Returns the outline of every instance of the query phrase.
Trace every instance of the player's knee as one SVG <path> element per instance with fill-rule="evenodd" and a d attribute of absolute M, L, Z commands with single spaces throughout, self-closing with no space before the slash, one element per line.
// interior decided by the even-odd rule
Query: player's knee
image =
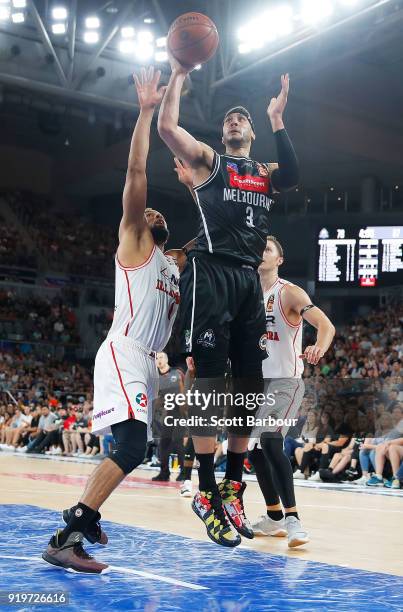
<path fill-rule="evenodd" d="M 121 445 L 109 454 L 109 458 L 116 463 L 125 474 L 128 474 L 134 470 L 137 466 L 141 464 L 144 458 L 146 449 L 146 444 L 130 446 L 128 444 Z"/>
<path fill-rule="evenodd" d="M 112 432 L 115 443 L 115 449 L 110 453 L 109 458 L 116 463 L 125 474 L 128 474 L 141 464 L 145 456 L 147 441 L 147 428 L 146 424 L 135 420 L 129 420 L 112 425 Z"/>

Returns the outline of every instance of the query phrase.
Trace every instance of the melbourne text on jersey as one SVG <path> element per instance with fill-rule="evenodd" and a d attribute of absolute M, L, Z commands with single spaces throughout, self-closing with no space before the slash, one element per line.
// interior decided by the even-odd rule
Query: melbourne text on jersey
<path fill-rule="evenodd" d="M 269 212 L 273 200 L 266 195 L 261 193 L 257 193 L 252 191 L 245 191 L 234 188 L 224 188 L 224 201 L 229 201 L 251 205 L 265 208 Z"/>

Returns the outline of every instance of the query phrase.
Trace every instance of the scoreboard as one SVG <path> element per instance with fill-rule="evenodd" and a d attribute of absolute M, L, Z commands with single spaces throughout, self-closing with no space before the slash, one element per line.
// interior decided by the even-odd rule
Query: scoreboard
<path fill-rule="evenodd" d="M 317 257 L 316 284 L 318 288 L 333 287 L 381 287 L 403 284 L 403 226 L 349 226 L 348 227 L 328 226 L 321 228 L 316 238 L 317 242 Z"/>

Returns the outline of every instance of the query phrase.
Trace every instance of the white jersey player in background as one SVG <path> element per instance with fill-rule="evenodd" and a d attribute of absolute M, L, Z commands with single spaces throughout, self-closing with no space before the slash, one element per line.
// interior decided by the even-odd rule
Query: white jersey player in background
<path fill-rule="evenodd" d="M 126 475 L 141 463 L 144 458 L 153 397 L 156 392 L 157 375 L 155 354 L 164 348 L 170 336 L 179 301 L 179 271 L 173 259 L 164 255 L 164 247 L 169 235 L 165 220 L 159 212 L 146 208 L 147 187 L 146 170 L 151 125 L 155 106 L 161 102 L 165 88 L 158 89 L 160 74 L 151 68 L 134 77 L 140 105 L 140 112 L 132 138 L 123 198 L 123 215 L 119 230 L 119 245 L 116 256 L 115 316 L 109 333 L 99 350 L 95 359 L 93 431 L 99 433 L 111 428 L 115 442 L 115 450 L 96 469 L 90 477 L 79 503 L 63 513 L 66 527 L 57 531 L 42 556 L 47 562 L 77 572 L 102 573 L 109 567 L 87 554 L 82 545 L 83 537 L 93 543 L 107 544 L 107 537 L 100 527 L 98 510 Z"/>
<path fill-rule="evenodd" d="M 310 364 L 316 364 L 329 348 L 335 333 L 335 328 L 323 311 L 313 305 L 307 293 L 299 287 L 279 277 L 278 270 L 284 260 L 282 246 L 274 236 L 269 235 L 259 271 L 263 293 L 266 318 L 267 337 L 261 340 L 266 342 L 268 357 L 262 364 L 265 383 L 265 394 L 275 398 L 273 406 L 267 405 L 260 407 L 256 414 L 256 427 L 252 433 L 249 448 L 249 457 L 255 468 L 258 481 L 266 502 L 267 514 L 259 518 L 253 525 L 254 535 L 288 536 L 288 544 L 291 548 L 307 543 L 309 539 L 300 522 L 295 500 L 292 469 L 288 458 L 283 452 L 283 438 L 289 429 L 290 423 L 296 416 L 304 395 L 304 384 L 302 378 L 304 367 L 303 358 Z M 317 329 L 317 337 L 315 345 L 307 347 L 302 355 L 302 333 L 303 319 Z M 266 423 L 260 427 L 259 420 L 269 417 L 281 422 L 271 425 Z"/>

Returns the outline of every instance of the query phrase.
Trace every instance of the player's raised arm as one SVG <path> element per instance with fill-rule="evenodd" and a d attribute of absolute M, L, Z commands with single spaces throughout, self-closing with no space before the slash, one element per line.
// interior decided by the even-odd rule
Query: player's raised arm
<path fill-rule="evenodd" d="M 288 191 L 293 188 L 298 184 L 299 176 L 299 167 L 297 158 L 292 144 L 284 126 L 283 115 L 287 102 L 289 87 L 289 74 L 281 75 L 281 90 L 278 96 L 272 98 L 267 109 L 267 113 L 270 120 L 274 135 L 278 159 L 278 167 L 271 171 L 271 179 L 274 190 L 278 192 Z"/>
<path fill-rule="evenodd" d="M 131 142 L 126 179 L 123 195 L 123 214 L 119 232 L 119 239 L 121 240 L 125 229 L 129 228 L 141 233 L 147 227 L 144 216 L 146 204 L 147 190 L 146 166 L 149 149 L 150 131 L 155 106 L 160 103 L 164 94 L 165 87 L 158 88 L 161 71 L 154 72 L 153 66 L 146 69 L 142 68 L 139 74 L 134 76 L 140 107 L 140 113 L 136 123 Z"/>
<path fill-rule="evenodd" d="M 158 130 L 161 137 L 174 154 L 179 158 L 190 164 L 193 169 L 204 167 L 211 170 L 214 153 L 210 147 L 198 141 L 190 134 L 178 125 L 180 100 L 181 91 L 188 72 L 188 70 L 180 65 L 174 58 L 170 57 L 172 72 L 160 110 L 158 120 Z"/>
<path fill-rule="evenodd" d="M 329 348 L 333 340 L 336 331 L 334 326 L 324 312 L 319 308 L 313 305 L 309 296 L 303 289 L 294 285 L 286 285 L 281 293 L 282 305 L 285 310 L 290 311 L 297 316 L 301 316 L 310 324 L 317 329 L 317 336 L 315 345 L 306 347 L 304 354 L 304 358 L 311 364 L 316 365 Z"/>

